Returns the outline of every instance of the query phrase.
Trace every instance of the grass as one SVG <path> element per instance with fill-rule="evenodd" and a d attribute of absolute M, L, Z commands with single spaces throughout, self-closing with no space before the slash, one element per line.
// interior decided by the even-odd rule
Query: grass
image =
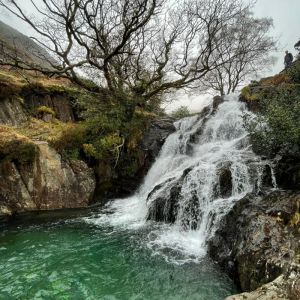
<path fill-rule="evenodd" d="M 0 67 L 0 85 L 7 86 L 11 88 L 15 88 L 19 91 L 26 89 L 42 89 L 46 92 L 80 92 L 70 81 L 66 79 L 56 78 L 50 78 L 41 74 L 41 73 L 9 69 L 5 67 Z"/>
<path fill-rule="evenodd" d="M 30 118 L 30 120 L 22 125 L 21 127 L 15 128 L 15 131 L 31 139 L 44 141 L 48 141 L 59 135 L 68 125 L 69 127 L 68 123 L 64 123 L 56 119 L 55 119 L 51 122 L 45 122 L 41 120 L 34 118 Z"/>

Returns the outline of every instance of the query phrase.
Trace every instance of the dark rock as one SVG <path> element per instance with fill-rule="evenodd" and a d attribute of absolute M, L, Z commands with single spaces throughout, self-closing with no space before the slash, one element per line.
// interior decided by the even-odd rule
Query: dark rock
<path fill-rule="evenodd" d="M 97 202 L 106 203 L 109 199 L 114 198 L 126 197 L 134 193 L 141 183 L 146 174 L 155 160 L 160 151 L 163 144 L 168 136 L 175 131 L 172 118 L 159 118 L 153 120 L 149 127 L 145 132 L 143 137 L 136 149 L 135 149 L 129 153 L 122 153 L 123 157 L 119 161 L 118 166 L 114 169 L 109 162 L 102 161 L 96 166 L 94 168 L 96 176 L 96 188 L 94 201 Z M 125 169 L 130 167 L 130 170 Z"/>
<path fill-rule="evenodd" d="M 76 117 L 76 114 L 73 108 L 72 102 L 73 104 L 74 100 L 67 93 L 63 92 L 60 93 L 56 92 L 39 92 L 32 90 L 28 92 L 24 93 L 23 98 L 24 96 L 24 102 L 29 111 L 33 111 L 37 108 L 41 106 L 45 106 L 51 108 L 55 113 L 56 118 L 64 122 L 68 122 L 75 121 Z"/>
<path fill-rule="evenodd" d="M 300 190 L 300 163 L 299 156 L 296 156 L 293 155 L 289 156 L 285 156 L 281 158 L 275 167 L 276 180 L 278 185 L 280 188 L 296 190 Z"/>
<path fill-rule="evenodd" d="M 141 150 L 146 153 L 147 157 L 147 159 L 151 162 L 153 162 L 159 153 L 162 146 L 167 137 L 176 130 L 175 126 L 173 125 L 174 119 L 170 118 L 164 118 L 160 119 L 155 119 L 151 124 L 148 130 L 143 137 L 142 142 L 141 140 L 140 146 Z"/>
<path fill-rule="evenodd" d="M 214 96 L 213 99 L 213 105 L 212 103 L 213 110 L 216 110 L 221 103 L 224 102 L 224 98 L 221 96 Z"/>
<path fill-rule="evenodd" d="M 232 175 L 229 167 L 224 167 L 220 169 L 219 174 L 219 180 L 220 196 L 223 198 L 231 196 L 232 192 Z"/>
<path fill-rule="evenodd" d="M 300 194 L 289 192 L 277 191 L 265 196 L 258 197 L 251 193 L 235 204 L 231 211 L 226 215 L 220 227 L 213 238 L 208 243 L 208 251 L 212 258 L 226 271 L 235 279 L 243 291 L 250 291 L 255 289 L 264 284 L 273 280 L 288 269 L 295 260 L 299 251 L 299 233 L 290 223 L 294 215 L 299 212 Z"/>
<path fill-rule="evenodd" d="M 159 222 L 174 223 L 176 219 L 178 211 L 178 203 L 181 198 L 181 193 L 182 184 L 184 179 L 191 170 L 190 167 L 183 172 L 179 179 L 171 178 L 160 184 L 154 187 L 154 189 L 148 194 L 147 201 L 149 205 L 147 219 L 148 220 L 158 221 Z"/>

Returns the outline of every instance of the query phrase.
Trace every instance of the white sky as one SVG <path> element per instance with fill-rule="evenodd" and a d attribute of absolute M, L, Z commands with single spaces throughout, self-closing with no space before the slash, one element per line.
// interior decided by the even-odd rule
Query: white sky
<path fill-rule="evenodd" d="M 293 46 L 300 38 L 300 0 L 257 0 L 257 1 L 254 11 L 257 17 L 272 17 L 274 22 L 274 27 L 271 34 L 279 38 L 280 50 L 274 55 L 277 57 L 277 61 L 274 65 L 271 70 L 265 72 L 263 76 L 270 76 L 279 72 L 283 67 L 284 50 L 289 50 L 295 57 L 296 53 Z M 206 104 L 211 97 L 210 95 L 202 96 L 196 95 L 188 96 L 184 91 L 175 96 L 176 100 L 166 106 L 166 111 L 171 111 L 182 105 L 188 106 L 191 111 L 198 111 Z M 30 28 L 15 17 L 9 15 L 2 10 L 0 10 L 0 20 L 4 22 L 25 34 L 30 34 Z M 30 11 L 30 0 L 22 0 L 21 2 L 26 9 Z"/>

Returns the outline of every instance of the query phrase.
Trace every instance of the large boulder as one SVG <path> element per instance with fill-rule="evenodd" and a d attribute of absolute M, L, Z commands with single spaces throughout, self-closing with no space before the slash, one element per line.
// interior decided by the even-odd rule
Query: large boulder
<path fill-rule="evenodd" d="M 65 208 L 73 208 L 86 207 L 92 199 L 95 187 L 95 181 L 93 172 L 83 161 L 64 161 L 60 155 L 45 142 L 37 143 L 38 152 L 34 162 L 22 163 L 11 161 L 2 161 L 0 164 L 0 215 L 11 215 L 20 212 L 38 210 L 45 210 Z"/>
<path fill-rule="evenodd" d="M 292 268 L 298 268 L 300 247 L 299 242 L 300 232 L 299 228 L 300 222 L 299 220 L 300 194 L 291 192 L 281 191 L 275 191 L 266 196 L 257 196 L 251 193 L 235 204 L 231 211 L 226 215 L 218 230 L 208 244 L 208 251 L 211 257 L 226 271 L 237 281 L 243 291 L 251 291 L 287 272 Z"/>

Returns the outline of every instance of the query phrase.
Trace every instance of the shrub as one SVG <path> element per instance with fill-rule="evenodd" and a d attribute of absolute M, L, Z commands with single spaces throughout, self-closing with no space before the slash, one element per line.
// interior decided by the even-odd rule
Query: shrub
<path fill-rule="evenodd" d="M 15 161 L 21 163 L 28 163 L 33 161 L 36 156 L 37 152 L 37 146 L 29 139 L 24 136 L 20 135 L 16 133 L 11 129 L 4 127 L 0 127 L 0 161 L 2 160 Z"/>
<path fill-rule="evenodd" d="M 283 88 L 277 91 L 277 96 L 275 93 L 272 98 L 263 99 L 264 104 L 262 112 L 256 119 L 246 122 L 246 126 L 251 135 L 252 140 L 255 151 L 262 154 L 273 155 L 279 152 L 283 154 L 292 151 L 299 154 L 300 136 L 300 95 L 296 90 Z"/>
<path fill-rule="evenodd" d="M 77 149 L 77 152 L 79 156 L 79 151 L 85 142 L 87 135 L 87 129 L 85 125 L 83 124 L 77 124 L 69 123 L 64 126 L 61 131 L 58 135 L 49 139 L 49 143 L 58 151 L 61 153 L 75 153 L 74 150 Z"/>
<path fill-rule="evenodd" d="M 300 84 L 300 60 L 296 60 L 293 65 L 287 70 L 287 73 L 290 78 L 290 79 L 293 83 L 297 83 Z"/>

